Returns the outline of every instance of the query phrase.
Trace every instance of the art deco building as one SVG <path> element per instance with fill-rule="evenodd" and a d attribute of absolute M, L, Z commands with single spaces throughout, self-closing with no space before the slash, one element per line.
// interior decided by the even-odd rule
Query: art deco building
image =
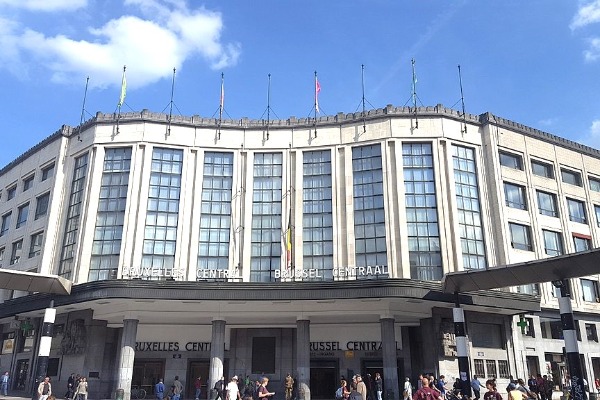
<path fill-rule="evenodd" d="M 30 389 L 43 312 L 52 299 L 57 312 L 48 368 L 56 393 L 61 393 L 71 372 L 87 375 L 92 398 L 110 398 L 117 388 L 142 387 L 151 392 L 159 377 L 168 385 L 177 374 L 186 387 L 184 398 L 193 397 L 193 382 L 199 375 L 208 389 L 221 376 L 270 376 L 270 388 L 282 397 L 285 374 L 295 376 L 301 397 L 332 399 L 339 377 L 382 372 L 386 391 L 398 399 L 398 382 L 426 371 L 452 379 L 458 376 L 452 314 L 455 296 L 441 292 L 440 279 L 448 272 L 493 267 L 590 249 L 600 244 L 600 151 L 488 114 L 465 116 L 440 105 L 415 110 L 390 106 L 363 114 L 339 114 L 314 120 L 293 118 L 269 122 L 245 119 L 218 121 L 197 117 L 173 117 L 147 111 L 117 115 L 100 113 L 78 128 L 63 127 L 0 170 L 0 260 L 2 268 L 58 275 L 74 281 L 72 293 L 65 297 L 5 290 L 0 316 L 3 341 L 0 368 L 10 371 L 14 389 Z M 557 299 L 550 282 L 537 285 L 461 294 L 466 317 L 471 373 L 498 379 L 500 388 L 510 375 L 551 374 L 559 385 L 565 373 Z M 573 280 L 573 299 L 587 381 L 600 374 L 598 276 Z"/>

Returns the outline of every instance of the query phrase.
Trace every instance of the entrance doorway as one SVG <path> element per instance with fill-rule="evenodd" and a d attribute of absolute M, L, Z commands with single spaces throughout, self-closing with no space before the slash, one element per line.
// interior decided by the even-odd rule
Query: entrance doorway
<path fill-rule="evenodd" d="M 361 367 L 363 381 L 365 382 L 367 389 L 368 399 L 375 400 L 377 397 L 374 388 L 375 373 L 379 372 L 383 379 L 385 379 L 383 371 L 383 361 L 380 359 L 374 359 L 372 360 L 362 360 Z M 403 359 L 398 357 L 397 364 L 398 386 L 400 391 L 404 386 L 404 376 Z M 383 397 L 385 397 L 386 388 L 384 387 L 384 393 Z"/>
<path fill-rule="evenodd" d="M 15 390 L 25 390 L 25 386 L 27 381 L 29 366 L 29 360 L 27 359 L 17 360 L 15 375 L 16 375 L 15 383 L 16 381 Z"/>
<path fill-rule="evenodd" d="M 538 357 L 536 356 L 526 356 L 526 362 L 528 371 L 528 375 L 536 376 L 540 374 Z"/>
<path fill-rule="evenodd" d="M 151 398 L 154 397 L 154 387 L 160 378 L 164 378 L 164 360 L 135 360 L 134 363 L 132 381 L 132 388 L 143 389 L 146 391 L 146 395 Z"/>
<path fill-rule="evenodd" d="M 339 384 L 339 369 L 338 360 L 311 360 L 310 365 L 310 381 L 311 399 L 331 399 L 335 397 L 335 392 Z"/>
<path fill-rule="evenodd" d="M 209 375 L 210 364 L 210 360 L 190 360 L 188 364 L 186 382 L 186 389 L 184 392 L 184 398 L 189 399 L 195 399 L 195 382 L 198 377 L 202 378 L 201 379 L 201 393 L 199 397 L 200 399 L 207 398 L 207 383 Z"/>

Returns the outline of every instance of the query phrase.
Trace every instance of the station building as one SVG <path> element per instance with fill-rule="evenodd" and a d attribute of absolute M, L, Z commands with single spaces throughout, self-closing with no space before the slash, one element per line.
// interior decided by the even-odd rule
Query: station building
<path fill-rule="evenodd" d="M 591 249 L 600 243 L 600 151 L 493 115 L 465 115 L 440 105 L 415 109 L 396 107 L 310 119 L 220 121 L 198 117 L 173 117 L 145 110 L 118 115 L 98 113 L 79 127 L 64 126 L 0 170 L 0 267 L 61 276 L 74 281 L 70 296 L 3 290 L 0 307 L 1 369 L 10 371 L 13 389 L 32 390 L 42 313 L 52 300 L 56 311 L 48 372 L 59 396 L 72 372 L 88 377 L 91 398 L 111 398 L 120 387 L 129 398 L 131 388 L 151 391 L 160 377 L 168 386 L 177 375 L 185 386 L 184 398 L 193 398 L 194 379 L 202 377 L 204 398 L 220 376 L 268 377 L 277 400 L 283 399 L 285 375 L 295 376 L 300 398 L 331 399 L 341 376 L 382 374 L 386 393 L 398 400 L 405 376 L 415 381 L 421 371 L 458 378 L 452 308 L 458 299 L 465 311 L 471 372 L 484 379 L 496 377 L 501 388 L 510 376 L 526 377 L 530 373 L 549 374 L 559 386 L 566 373 L 556 293 L 550 283 L 455 295 L 442 293 L 440 280 L 447 272 L 487 268 Z M 572 280 L 581 351 L 588 382 L 600 375 L 598 276 Z"/>

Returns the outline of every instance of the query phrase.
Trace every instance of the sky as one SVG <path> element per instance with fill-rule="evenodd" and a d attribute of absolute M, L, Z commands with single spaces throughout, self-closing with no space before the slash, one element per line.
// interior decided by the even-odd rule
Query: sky
<path fill-rule="evenodd" d="M 366 109 L 410 105 L 415 59 L 417 105 L 432 106 L 440 104 L 460 110 L 461 100 L 458 69 L 460 65 L 466 112 L 477 115 L 486 112 L 600 149 L 600 0 L 255 0 L 0 0 L 0 129 L 2 140 L 0 167 L 5 165 L 64 125 L 76 126 L 97 112 L 116 113 L 122 86 L 123 69 L 126 65 L 127 92 L 121 112 L 140 111 L 169 112 L 173 88 L 173 115 L 217 117 L 223 76 L 225 118 L 265 119 L 268 106 L 271 119 L 303 118 L 314 114 L 315 70 L 320 84 L 319 107 L 321 116 L 362 111 L 363 83 Z"/>

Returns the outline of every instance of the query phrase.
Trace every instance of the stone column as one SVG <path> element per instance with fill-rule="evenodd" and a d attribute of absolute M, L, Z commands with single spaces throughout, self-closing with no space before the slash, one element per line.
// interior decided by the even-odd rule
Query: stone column
<path fill-rule="evenodd" d="M 296 378 L 298 386 L 298 392 L 299 400 L 311 400 L 310 391 L 310 321 L 307 319 L 297 319 L 296 355 L 297 359 L 296 374 Z"/>
<path fill-rule="evenodd" d="M 225 333 L 225 327 L 226 323 L 225 320 L 212 320 L 212 333 L 211 348 L 210 363 L 209 380 L 207 384 L 207 395 L 209 399 L 211 399 L 210 395 L 214 387 L 216 382 L 220 380 L 224 373 L 223 369 L 224 361 Z"/>
<path fill-rule="evenodd" d="M 135 348 L 137 333 L 138 319 L 123 319 L 123 326 L 121 342 L 120 360 L 119 364 L 117 388 L 124 390 L 124 395 L 123 400 L 130 400 L 131 396 L 131 387 L 135 354 Z"/>
<path fill-rule="evenodd" d="M 387 400 L 391 400 L 387 394 L 391 391 L 395 400 L 400 398 L 400 393 L 398 384 L 397 357 L 394 318 L 390 316 L 385 316 L 380 318 L 381 338 L 382 343 L 383 365 L 383 398 Z"/>

